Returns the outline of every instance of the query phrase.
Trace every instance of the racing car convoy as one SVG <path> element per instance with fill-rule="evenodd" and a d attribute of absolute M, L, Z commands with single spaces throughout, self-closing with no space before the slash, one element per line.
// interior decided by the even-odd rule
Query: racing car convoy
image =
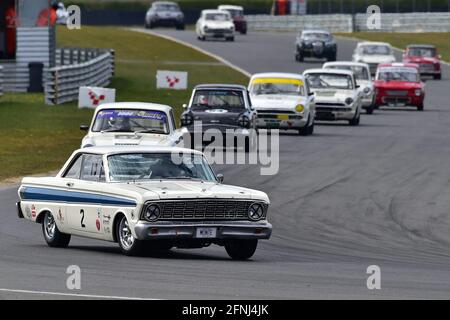
<path fill-rule="evenodd" d="M 321 69 L 310 69 L 302 73 L 260 73 L 252 76 L 247 87 L 230 84 L 205 84 L 196 86 L 181 116 L 181 129 L 177 129 L 173 111 L 170 106 L 150 103 L 125 102 L 104 104 L 97 107 L 90 125 L 82 125 L 80 129 L 87 131 L 80 149 L 73 153 L 56 177 L 42 178 L 24 178 L 19 190 L 18 217 L 42 224 L 43 237 L 50 247 L 67 247 L 72 235 L 117 242 L 126 255 L 135 255 L 145 250 L 168 250 L 172 248 L 200 248 L 215 244 L 224 246 L 231 259 L 245 260 L 253 256 L 259 239 L 269 239 L 272 227 L 267 219 L 270 200 L 264 192 L 223 184 L 223 175 L 215 174 L 204 155 L 197 150 L 178 148 L 186 145 L 184 137 L 198 133 L 203 136 L 206 130 L 213 129 L 229 134 L 228 128 L 233 132 L 233 148 L 243 147 L 247 153 L 250 148 L 250 132 L 265 129 L 296 130 L 302 137 L 313 134 L 316 121 L 346 121 L 352 126 L 360 125 L 362 108 L 369 114 L 381 106 L 396 107 L 412 106 L 421 112 L 424 108 L 425 88 L 420 76 L 431 76 L 435 79 L 441 79 L 440 57 L 435 46 L 417 44 L 408 46 L 403 55 L 403 63 L 396 63 L 392 48 L 387 42 L 360 42 L 356 47 L 352 61 L 326 62 Z M 197 37 L 202 40 L 212 37 L 233 41 L 237 30 L 245 35 L 247 30 L 242 7 L 221 6 L 216 10 L 203 10 L 196 26 Z M 312 29 L 301 32 L 296 42 L 295 60 L 300 62 L 309 57 L 336 61 L 337 47 L 332 35 L 324 30 Z M 161 24 L 173 24 L 180 29 L 184 28 L 184 17 L 176 3 L 158 1 L 153 3 L 146 17 L 146 26 L 151 28 Z"/>

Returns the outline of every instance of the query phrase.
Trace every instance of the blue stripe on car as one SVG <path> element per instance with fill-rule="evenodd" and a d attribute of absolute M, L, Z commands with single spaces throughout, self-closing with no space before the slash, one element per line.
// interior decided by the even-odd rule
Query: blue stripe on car
<path fill-rule="evenodd" d="M 37 187 L 26 187 L 20 190 L 20 195 L 23 200 L 33 200 L 45 202 L 54 202 L 79 203 L 98 204 L 107 205 L 130 206 L 137 206 L 135 201 L 108 196 L 96 194 L 79 192 L 68 191 L 57 189 L 41 188 Z"/>

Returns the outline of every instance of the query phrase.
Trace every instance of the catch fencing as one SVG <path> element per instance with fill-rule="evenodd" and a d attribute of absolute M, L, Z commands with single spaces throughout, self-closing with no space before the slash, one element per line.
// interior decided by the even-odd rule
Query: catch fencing
<path fill-rule="evenodd" d="M 114 75 L 115 69 L 115 57 L 114 50 L 98 49 L 68 48 L 56 49 L 55 59 L 58 66 L 48 70 L 45 86 L 45 96 L 46 104 L 55 105 L 78 100 L 79 87 L 84 86 L 95 86 L 104 87 L 110 84 L 111 79 Z"/>

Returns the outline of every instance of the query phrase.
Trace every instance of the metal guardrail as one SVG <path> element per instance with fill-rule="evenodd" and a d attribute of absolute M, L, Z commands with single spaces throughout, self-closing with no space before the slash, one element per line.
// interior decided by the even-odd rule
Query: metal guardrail
<path fill-rule="evenodd" d="M 284 16 L 262 15 L 246 15 L 249 29 L 254 30 L 281 30 L 298 31 L 302 29 L 316 27 L 325 28 L 334 32 L 352 32 L 353 28 L 353 16 L 346 14 L 335 14 L 331 15 L 314 15 L 298 16 L 290 15 Z"/>
<path fill-rule="evenodd" d="M 401 13 L 395 14 L 383 13 L 381 16 L 381 29 L 371 30 L 369 31 L 390 32 L 446 32 L 450 31 L 450 12 L 444 12 L 440 13 Z M 367 14 L 355 14 L 355 31 L 368 31 L 367 24 Z"/>
<path fill-rule="evenodd" d="M 248 15 L 247 18 L 249 29 L 256 30 L 272 30 L 276 31 L 280 30 L 295 31 L 299 31 L 305 28 L 323 28 L 335 32 L 346 32 L 350 33 L 356 31 L 368 31 L 367 22 L 368 16 L 365 14 L 358 14 L 354 15 L 346 14 L 330 14 L 328 15 L 284 16 L 262 15 Z M 446 32 L 450 31 L 450 12 L 429 12 L 427 13 L 391 13 L 381 14 L 381 28 L 377 30 L 371 30 L 369 31 L 392 32 Z"/>
<path fill-rule="evenodd" d="M 114 62 L 115 58 L 114 51 L 110 50 L 70 48 L 57 49 L 56 61 L 59 66 L 49 69 L 47 73 L 45 88 L 45 96 L 46 104 L 56 105 L 77 100 L 80 86 L 108 86 L 114 74 L 115 70 Z"/>

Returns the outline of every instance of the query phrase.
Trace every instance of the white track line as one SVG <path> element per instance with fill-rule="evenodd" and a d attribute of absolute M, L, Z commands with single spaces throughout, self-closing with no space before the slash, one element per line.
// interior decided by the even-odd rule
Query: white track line
<path fill-rule="evenodd" d="M 209 56 L 223 63 L 224 64 L 250 78 L 252 74 L 234 64 L 227 60 L 217 55 L 207 51 L 201 48 L 189 43 L 175 38 L 170 36 L 159 34 L 153 31 L 136 28 L 130 28 L 129 30 L 146 34 L 148 34 L 169 40 L 185 46 L 204 54 Z"/>
<path fill-rule="evenodd" d="M 79 294 L 62 293 L 54 292 L 38 291 L 24 290 L 10 289 L 0 288 L 0 292 L 21 293 L 30 294 L 43 295 L 64 296 L 71 297 L 92 298 L 102 299 L 123 300 L 158 300 L 156 299 L 152 299 L 140 298 L 132 297 L 110 296 L 99 295 Z"/>

